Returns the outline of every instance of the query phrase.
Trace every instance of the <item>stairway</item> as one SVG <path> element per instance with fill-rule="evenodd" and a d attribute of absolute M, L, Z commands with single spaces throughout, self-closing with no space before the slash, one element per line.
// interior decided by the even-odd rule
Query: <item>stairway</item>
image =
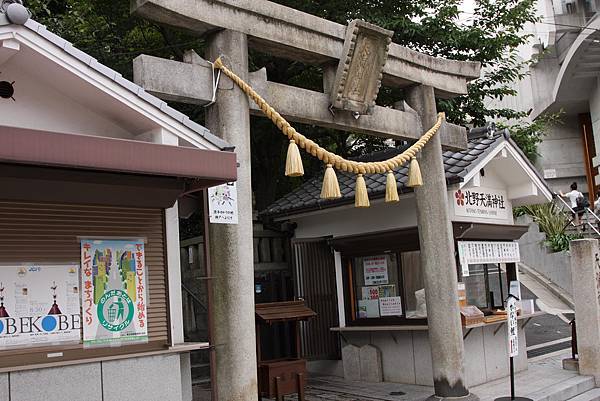
<path fill-rule="evenodd" d="M 584 238 L 591 238 L 600 239 L 600 236 L 594 229 L 600 232 L 600 223 L 594 216 L 589 213 L 585 213 L 582 218 L 583 227 L 580 230 L 572 224 L 565 229 L 565 233 L 572 235 L 580 235 Z"/>
<path fill-rule="evenodd" d="M 594 390 L 595 382 L 594 378 L 590 376 L 576 376 L 566 380 L 550 385 L 539 391 L 533 393 L 527 394 L 527 397 L 535 401 L 558 401 L 575 400 L 579 401 L 592 400 L 596 400 L 596 398 L 580 398 Z"/>
<path fill-rule="evenodd" d="M 573 401 L 600 401 L 600 388 L 594 388 L 592 389 L 587 391 L 577 396 L 570 399 L 568 400 Z"/>

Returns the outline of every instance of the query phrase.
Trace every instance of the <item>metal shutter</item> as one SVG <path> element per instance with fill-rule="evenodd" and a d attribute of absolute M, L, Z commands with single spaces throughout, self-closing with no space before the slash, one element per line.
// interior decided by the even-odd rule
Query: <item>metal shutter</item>
<path fill-rule="evenodd" d="M 168 342 L 168 305 L 164 229 L 164 214 L 162 209 L 152 209 L 121 207 L 4 201 L 0 200 L 0 263 L 45 262 L 71 262 L 80 260 L 80 245 L 77 237 L 146 237 L 147 241 L 145 252 L 149 284 L 148 319 L 149 343 L 144 346 L 131 346 L 109 349 L 105 348 L 84 350 L 80 347 L 64 347 L 77 352 L 71 353 L 71 359 L 86 358 L 123 353 L 125 348 L 131 351 L 162 347 Z M 11 366 L 5 364 L 11 351 L 0 351 L 0 367 Z M 35 363 L 36 357 L 29 361 Z"/>

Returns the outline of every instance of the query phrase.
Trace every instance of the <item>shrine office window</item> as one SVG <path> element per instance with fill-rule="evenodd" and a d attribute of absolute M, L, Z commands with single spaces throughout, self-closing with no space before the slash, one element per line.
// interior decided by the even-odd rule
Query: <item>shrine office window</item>
<path fill-rule="evenodd" d="M 506 268 L 506 264 L 494 263 L 492 264 L 473 264 L 469 265 L 469 276 L 463 276 L 462 279 L 465 285 L 467 301 L 468 305 L 473 305 L 484 311 L 503 308 L 505 298 L 508 294 L 508 282 Z"/>
<path fill-rule="evenodd" d="M 422 290 L 422 279 L 419 266 L 419 251 L 400 253 L 390 252 L 349 257 L 344 258 L 345 270 L 344 278 L 345 282 L 344 294 L 347 320 L 347 324 L 363 326 L 376 325 L 418 324 L 425 318 L 425 314 L 420 315 L 419 310 L 424 309 L 424 305 L 419 309 L 421 292 L 424 302 L 424 294 Z"/>

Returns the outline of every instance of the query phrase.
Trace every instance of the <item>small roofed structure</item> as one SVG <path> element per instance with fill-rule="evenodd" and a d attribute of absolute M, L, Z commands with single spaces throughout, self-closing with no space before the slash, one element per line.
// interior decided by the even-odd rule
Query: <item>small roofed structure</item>
<path fill-rule="evenodd" d="M 316 316 L 315 312 L 305 305 L 304 300 L 257 304 L 256 309 L 257 355 L 258 366 L 259 396 L 270 398 L 275 397 L 279 401 L 286 395 L 297 393 L 299 401 L 303 401 L 306 376 L 306 360 L 301 358 L 300 327 L 300 321 L 306 321 Z M 260 324 L 271 325 L 277 323 L 294 322 L 295 354 L 287 357 L 263 361 L 261 360 L 260 343 Z"/>

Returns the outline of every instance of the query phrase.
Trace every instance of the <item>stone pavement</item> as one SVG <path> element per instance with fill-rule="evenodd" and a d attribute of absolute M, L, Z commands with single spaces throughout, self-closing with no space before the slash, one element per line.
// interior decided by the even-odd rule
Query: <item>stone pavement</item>
<path fill-rule="evenodd" d="M 525 396 L 531 398 L 535 401 L 558 401 L 567 400 L 593 387 L 593 382 L 591 378 L 579 376 L 575 372 L 563 370 L 561 366 L 561 360 L 570 354 L 562 352 L 553 356 L 530 360 L 529 369 L 518 374 L 516 378 L 516 388 L 517 396 Z M 432 387 L 408 385 L 392 383 L 374 383 L 348 382 L 338 377 L 326 376 L 317 376 L 310 379 L 306 394 L 306 401 L 423 401 L 433 394 Z M 477 386 L 471 389 L 483 401 L 491 401 L 500 396 L 508 396 L 510 389 L 509 379 L 507 378 Z M 296 396 L 286 397 L 286 401 L 298 401 Z"/>

